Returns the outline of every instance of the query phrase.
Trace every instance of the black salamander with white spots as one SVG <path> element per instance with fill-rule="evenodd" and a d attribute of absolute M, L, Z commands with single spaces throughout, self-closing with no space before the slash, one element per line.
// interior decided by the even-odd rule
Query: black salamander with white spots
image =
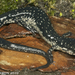
<path fill-rule="evenodd" d="M 23 8 L 15 10 L 10 11 L 4 14 L 0 15 L 0 27 L 4 26 L 6 24 L 13 23 L 17 23 L 19 25 L 24 27 L 29 30 L 33 33 L 36 34 L 34 33 L 39 33 L 42 38 L 48 43 L 52 46 L 48 51 L 48 53 L 47 55 L 44 51 L 37 49 L 25 46 L 17 44 L 14 44 L 5 40 L 1 38 L 0 39 L 1 40 L 0 43 L 0 47 L 1 47 L 14 50 L 19 51 L 34 53 L 39 54 L 43 56 L 47 59 L 47 63 L 46 65 L 35 68 L 33 69 L 35 70 L 48 67 L 52 62 L 53 61 L 52 54 L 51 52 L 55 49 L 60 50 L 67 53 L 71 55 L 75 55 L 75 39 L 71 38 L 66 38 L 66 36 L 70 36 L 71 34 L 71 32 L 66 33 L 61 36 L 58 35 L 53 28 L 52 24 L 51 24 L 50 20 L 44 11 L 43 11 L 37 7 L 27 7 Z"/>
<path fill-rule="evenodd" d="M 0 27 L 1 27 L 7 24 L 13 23 L 17 23 L 19 25 L 24 27 L 34 33 L 35 31 L 36 33 L 36 29 L 32 26 L 37 25 L 37 21 L 39 19 L 41 10 L 39 12 L 36 10 L 39 10 L 35 7 L 27 7 L 25 8 L 19 9 L 10 11 L 1 15 L 0 16 Z M 23 45 L 18 44 L 7 41 L 5 39 L 1 38 L 0 39 L 0 47 L 5 48 L 11 50 L 23 52 L 31 53 L 41 55 L 44 57 L 45 57 L 46 61 L 47 59 L 47 64 L 44 65 L 39 67 L 33 68 L 30 69 L 32 70 L 36 70 L 44 68 L 47 68 L 53 61 L 53 56 L 49 56 L 47 53 L 42 50 L 35 48 L 30 47 Z M 42 12 L 45 14 L 43 11 Z M 39 25 L 39 20 L 38 23 Z M 37 20 L 36 19 L 37 16 Z M 41 17 L 42 19 L 42 16 Z"/>

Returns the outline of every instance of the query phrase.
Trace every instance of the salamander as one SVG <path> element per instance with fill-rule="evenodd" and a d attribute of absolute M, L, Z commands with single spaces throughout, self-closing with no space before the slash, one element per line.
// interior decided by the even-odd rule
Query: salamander
<path fill-rule="evenodd" d="M 56 49 L 56 50 L 61 50 L 61 51 L 65 52 L 71 55 L 75 55 L 75 39 L 72 38 L 68 38 L 66 36 L 71 36 L 71 32 L 68 32 L 62 35 L 62 36 L 60 36 L 56 33 L 56 31 L 54 30 L 53 25 L 51 24 L 49 17 L 47 15 L 43 10 L 40 9 L 38 7 L 25 7 L 25 8 L 20 8 L 20 9 L 13 10 L 3 14 L 4 14 L 0 15 L 0 27 L 1 27 L 7 24 L 9 24 L 9 23 L 17 23 L 18 25 L 25 27 L 26 29 L 30 30 L 32 33 L 35 34 L 35 33 L 39 33 L 40 35 L 47 43 L 51 45 L 51 48 L 48 50 L 48 53 L 47 53 L 48 55 L 46 55 L 46 52 L 45 55 L 42 53 L 42 55 L 47 56 L 47 58 L 49 57 L 49 61 L 47 63 L 51 64 L 53 62 L 53 57 L 51 52 Z M 13 49 L 15 46 L 12 47 L 11 43 L 10 45 L 6 45 L 6 44 L 9 44 L 9 42 L 7 42 L 6 44 L 4 42 L 6 41 L 4 40 L 4 42 L 1 42 L 1 44 L 0 44 L 1 47 L 5 47 L 5 46 L 1 46 L 4 43 L 6 45 L 6 48 L 10 48 Z M 27 52 L 30 51 L 31 53 L 33 52 L 34 54 L 36 51 L 38 55 L 39 53 L 37 49 L 36 48 L 34 53 L 34 50 L 33 50 L 34 48 L 31 48 L 31 51 L 29 50 L 28 49 L 26 50 Z M 19 48 L 18 49 L 21 49 L 22 47 Z M 41 68 L 45 68 L 43 66 Z M 37 67 L 37 69 L 41 69 Z M 26 47 L 25 45 L 24 47 Z M 48 67 L 49 65 L 47 66 Z M 18 45 L 17 45 L 18 46 Z M 12 47 L 12 48 L 11 47 Z M 30 48 L 30 47 L 29 47 Z M 21 50 L 20 50 L 21 51 Z M 32 51 L 32 52 L 31 51 Z M 41 51 L 42 52 L 42 51 Z M 45 66 L 46 67 L 46 66 Z M 35 69 L 36 69 L 36 68 Z"/>
<path fill-rule="evenodd" d="M 37 32 L 35 28 L 31 26 L 32 24 L 35 25 L 36 24 L 35 20 L 37 19 L 35 19 L 37 16 L 37 14 L 35 15 L 36 12 L 34 12 L 38 9 L 34 7 L 25 7 L 27 8 L 23 8 L 10 11 L 1 15 L 0 16 L 0 27 L 1 27 L 8 24 L 13 23 L 17 23 L 19 25 L 24 27 L 34 33 L 35 32 L 36 33 Z M 45 64 L 45 65 L 34 68 L 29 68 L 32 70 L 36 70 L 48 67 L 53 61 L 53 57 L 50 53 L 50 56 L 45 52 L 42 50 L 35 48 L 30 47 L 23 45 L 18 44 L 7 41 L 5 39 L 1 38 L 0 39 L 0 47 L 5 48 L 11 50 L 23 52 L 31 53 L 41 55 L 44 57 L 45 57 L 46 61 L 47 59 L 47 64 Z M 40 12 L 39 10 L 38 15 Z M 32 17 L 35 16 L 35 18 Z"/>

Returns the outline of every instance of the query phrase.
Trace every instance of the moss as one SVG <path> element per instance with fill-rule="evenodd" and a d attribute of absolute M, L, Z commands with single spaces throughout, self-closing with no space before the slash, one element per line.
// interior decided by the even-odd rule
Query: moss
<path fill-rule="evenodd" d="M 17 9 L 18 8 L 19 0 L 1 0 L 0 3 L 0 14 L 4 13 L 13 9 Z"/>
<path fill-rule="evenodd" d="M 75 17 L 75 2 L 72 3 L 73 9 L 71 9 L 71 14 L 74 19 Z"/>
<path fill-rule="evenodd" d="M 61 7 L 55 8 L 56 6 L 56 1 L 58 2 L 58 0 L 5 0 L 0 0 L 0 14 L 4 13 L 11 10 L 16 9 L 27 6 L 28 4 L 28 6 L 31 5 L 32 6 L 36 6 L 40 8 L 45 11 L 45 12 L 51 16 L 54 16 L 58 10 L 59 12 L 59 17 L 63 16 L 63 12 L 62 12 L 59 10 L 60 8 Z M 73 7 L 74 8 L 70 8 L 70 10 L 71 14 L 70 14 L 74 19 L 75 17 L 75 4 L 74 0 L 71 0 Z M 66 9 L 67 9 L 67 8 L 66 7 Z M 65 9 L 64 8 L 64 10 L 65 10 Z M 57 15 L 56 14 L 56 16 L 57 16 Z"/>
<path fill-rule="evenodd" d="M 56 0 L 28 0 L 28 4 L 34 4 L 32 5 L 37 6 L 44 10 L 44 11 L 50 15 L 54 15 L 55 11 L 54 9 L 56 8 L 54 7 L 55 5 Z"/>
<path fill-rule="evenodd" d="M 23 4 L 23 3 L 28 2 L 27 5 L 32 5 L 40 7 L 42 9 L 47 13 L 51 15 L 54 15 L 55 11 L 53 10 L 55 3 L 56 0 L 1 0 L 0 3 L 0 14 L 4 13 L 11 10 L 16 9 Z M 25 4 L 24 6 L 26 6 Z"/>

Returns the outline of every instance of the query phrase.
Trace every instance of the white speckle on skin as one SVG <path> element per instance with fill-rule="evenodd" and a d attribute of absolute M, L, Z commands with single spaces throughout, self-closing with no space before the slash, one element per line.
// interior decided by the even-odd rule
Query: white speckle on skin
<path fill-rule="evenodd" d="M 41 13 L 44 14 L 46 13 Z"/>
<path fill-rule="evenodd" d="M 38 13 L 37 13 L 38 15 L 40 14 Z"/>
<path fill-rule="evenodd" d="M 54 37 L 49 37 L 52 39 L 54 39 Z"/>
<path fill-rule="evenodd" d="M 62 48 L 63 50 L 67 50 L 67 48 Z"/>
<path fill-rule="evenodd" d="M 27 10 L 26 10 L 27 12 L 29 11 Z"/>
<path fill-rule="evenodd" d="M 40 18 L 42 18 L 41 16 Z"/>
<path fill-rule="evenodd" d="M 40 24 L 41 26 L 41 23 Z"/>
<path fill-rule="evenodd" d="M 47 29 L 46 32 L 47 33 L 48 33 Z"/>
<path fill-rule="evenodd" d="M 62 45 L 63 45 L 62 41 L 61 44 Z"/>
<path fill-rule="evenodd" d="M 16 13 L 18 14 L 12 15 L 12 17 L 20 15 L 27 14 L 31 15 L 31 13 L 29 12 L 24 12 L 18 13 L 18 12 Z"/>
<path fill-rule="evenodd" d="M 69 47 L 72 48 L 72 47 L 73 46 Z"/>
<path fill-rule="evenodd" d="M 7 15 L 10 17 L 11 17 L 11 14 Z"/>
<path fill-rule="evenodd" d="M 42 28 L 43 30 L 43 27 Z"/>
<path fill-rule="evenodd" d="M 35 9 L 33 12 L 35 13 Z"/>
<path fill-rule="evenodd" d="M 41 10 L 41 12 L 42 12 L 42 11 Z"/>
<path fill-rule="evenodd" d="M 66 46 L 66 41 L 65 44 Z"/>
<path fill-rule="evenodd" d="M 72 55 L 74 53 L 70 50 L 66 52 L 70 54 Z"/>
<path fill-rule="evenodd" d="M 48 35 L 49 38 L 51 35 Z"/>
<path fill-rule="evenodd" d="M 43 22 L 42 20 L 41 23 Z"/>
<path fill-rule="evenodd" d="M 7 16 L 5 16 L 1 18 L 0 19 L 2 21 L 7 18 Z"/>
<path fill-rule="evenodd" d="M 25 47 L 14 45 L 16 44 L 11 44 L 10 47 L 15 48 L 21 49 L 25 49 Z"/>

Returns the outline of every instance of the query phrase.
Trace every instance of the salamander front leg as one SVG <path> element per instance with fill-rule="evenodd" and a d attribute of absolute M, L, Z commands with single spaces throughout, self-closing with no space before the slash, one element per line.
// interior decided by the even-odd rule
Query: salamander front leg
<path fill-rule="evenodd" d="M 69 31 L 69 32 L 63 34 L 62 37 L 65 37 L 73 35 L 71 34 L 73 33 Z"/>

